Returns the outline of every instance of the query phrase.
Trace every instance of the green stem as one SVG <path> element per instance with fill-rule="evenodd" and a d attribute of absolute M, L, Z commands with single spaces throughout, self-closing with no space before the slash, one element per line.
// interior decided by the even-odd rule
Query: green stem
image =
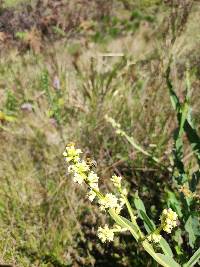
<path fill-rule="evenodd" d="M 129 213 L 131 218 L 132 223 L 136 226 L 137 229 L 141 239 L 142 237 L 143 239 L 144 235 L 141 231 L 137 223 L 136 218 L 134 214 L 130 204 L 126 196 L 122 194 L 121 195 L 124 200 Z"/>

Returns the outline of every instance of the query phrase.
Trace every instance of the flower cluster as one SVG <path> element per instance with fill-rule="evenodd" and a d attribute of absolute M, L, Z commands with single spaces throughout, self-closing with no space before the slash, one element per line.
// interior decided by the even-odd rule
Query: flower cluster
<path fill-rule="evenodd" d="M 122 196 L 118 197 L 112 193 L 108 193 L 104 195 L 99 191 L 98 182 L 99 178 L 95 172 L 92 169 L 88 163 L 80 158 L 80 154 L 82 153 L 80 149 L 76 149 L 74 144 L 68 144 L 63 154 L 67 162 L 69 163 L 68 172 L 73 175 L 73 181 L 81 185 L 84 181 L 88 185 L 89 191 L 87 195 L 89 200 L 92 202 L 98 194 L 98 201 L 101 210 L 114 209 L 117 214 L 119 214 L 123 207 L 125 203 L 124 198 L 127 194 L 127 190 L 122 187 L 121 183 L 122 177 L 115 175 L 112 176 L 111 180 L 116 188 L 117 188 Z M 105 228 L 99 227 L 98 231 L 98 235 L 102 242 L 108 241 L 112 241 L 114 237 L 114 232 L 122 231 L 122 227 L 116 226 L 111 229 L 105 224 Z"/>
<path fill-rule="evenodd" d="M 91 202 L 95 199 L 97 192 L 99 192 L 98 182 L 99 178 L 96 173 L 95 173 L 91 170 L 89 165 L 85 161 L 80 158 L 81 150 L 75 148 L 74 144 L 69 144 L 66 148 L 65 152 L 63 154 L 66 159 L 66 161 L 70 164 L 68 168 L 69 173 L 73 173 L 73 181 L 79 184 L 81 184 L 84 182 L 89 186 L 90 190 L 88 194 L 88 198 Z M 108 208 L 114 209 L 119 214 L 124 204 L 125 204 L 123 198 L 118 198 L 113 194 L 108 192 L 105 196 L 101 195 L 101 197 L 98 202 L 100 205 L 100 209 L 103 210 L 110 209 Z M 111 179 L 115 187 L 120 188 L 123 192 L 121 193 L 125 195 L 127 193 L 125 189 L 121 189 L 121 179 L 123 179 L 119 176 L 114 175 Z"/>
<path fill-rule="evenodd" d="M 121 128 L 121 125 L 118 123 L 112 118 L 107 115 L 105 115 L 105 120 L 110 123 L 112 123 L 110 124 L 114 127 L 112 128 L 119 129 Z"/>
<path fill-rule="evenodd" d="M 98 233 L 97 234 L 100 240 L 104 243 L 107 241 L 109 242 L 114 240 L 114 233 L 119 232 L 123 232 L 128 230 L 125 228 L 121 228 L 120 226 L 116 225 L 112 228 L 109 228 L 107 224 L 103 227 L 99 227 L 98 229 Z"/>
<path fill-rule="evenodd" d="M 99 177 L 92 171 L 91 171 L 88 176 L 87 178 L 88 184 L 90 188 L 90 190 L 88 194 L 88 198 L 91 202 L 95 199 L 96 195 L 96 191 L 99 191 L 98 184 Z"/>
<path fill-rule="evenodd" d="M 107 209 L 112 208 L 110 209 L 115 209 L 116 213 L 118 213 L 119 214 L 124 204 L 125 204 L 123 199 L 122 198 L 118 199 L 115 195 L 111 193 L 107 193 L 104 197 L 100 198 L 98 202 L 100 205 L 100 209 L 104 211 Z"/>
<path fill-rule="evenodd" d="M 103 243 L 107 241 L 113 241 L 114 237 L 114 233 L 113 229 L 110 229 L 107 224 L 103 227 L 99 227 L 98 229 L 98 233 L 97 234 L 100 239 Z"/>
<path fill-rule="evenodd" d="M 116 132 L 116 134 L 123 136 L 125 135 L 125 132 L 121 129 L 121 125 L 118 123 L 112 118 L 107 115 L 105 115 L 105 120 L 110 123 L 115 130 Z"/>
<path fill-rule="evenodd" d="M 162 236 L 159 234 L 154 233 L 150 234 L 147 238 L 149 242 L 158 243 L 160 242 Z"/>
<path fill-rule="evenodd" d="M 178 216 L 177 216 L 176 212 L 172 211 L 172 209 L 170 208 L 168 209 L 164 209 L 162 213 L 160 218 L 162 227 L 163 230 L 168 233 L 171 233 L 172 229 L 177 226 L 177 220 Z"/>
<path fill-rule="evenodd" d="M 88 187 L 89 191 L 87 195 L 89 200 L 92 202 L 98 196 L 98 203 L 100 206 L 100 210 L 105 211 L 112 209 L 118 214 L 120 213 L 124 205 L 127 204 L 127 189 L 122 187 L 122 176 L 113 175 L 111 178 L 112 183 L 119 193 L 119 197 L 112 193 L 102 194 L 99 190 L 98 183 L 99 179 L 98 175 L 94 172 L 90 162 L 82 160 L 79 155 L 83 152 L 79 149 L 76 149 L 73 143 L 67 146 L 63 154 L 65 158 L 69 165 L 68 172 L 73 175 L 73 181 L 79 184 L 85 183 Z M 172 229 L 177 225 L 177 214 L 169 208 L 170 209 L 164 209 L 160 217 L 161 224 L 158 228 L 151 233 L 145 237 L 149 242 L 159 243 L 162 237 L 159 231 L 163 230 L 168 233 L 171 233 Z M 107 224 L 103 227 L 99 227 L 98 232 L 98 236 L 102 242 L 113 241 L 115 232 L 121 232 L 128 229 L 123 229 L 119 226 L 114 226 L 113 228 L 109 228 Z M 121 126 L 110 119 L 107 118 L 119 131 Z M 136 221 L 136 217 L 134 220 Z"/>
<path fill-rule="evenodd" d="M 121 188 L 121 183 L 122 177 L 120 176 L 115 175 L 113 176 L 112 176 L 111 180 L 113 183 L 115 187 L 120 188 Z"/>
<path fill-rule="evenodd" d="M 85 161 L 80 158 L 80 154 L 82 153 L 80 149 L 76 149 L 74 144 L 69 144 L 66 148 L 64 154 L 63 152 L 63 156 L 67 159 L 65 160 L 70 164 L 68 168 L 68 172 L 73 174 L 73 181 L 79 184 L 81 184 L 85 181 L 87 183 L 90 189 L 89 194 L 88 192 L 88 197 L 90 201 L 93 201 L 96 196 L 96 192 L 98 192 L 99 191 L 98 184 L 99 177 L 92 171 L 91 171 L 89 166 Z"/>
<path fill-rule="evenodd" d="M 76 144 L 73 143 L 69 144 L 66 148 L 66 150 L 63 154 L 63 155 L 66 159 L 67 162 L 78 162 L 80 157 L 78 156 L 83 152 L 79 149 L 75 149 L 75 145 Z"/>

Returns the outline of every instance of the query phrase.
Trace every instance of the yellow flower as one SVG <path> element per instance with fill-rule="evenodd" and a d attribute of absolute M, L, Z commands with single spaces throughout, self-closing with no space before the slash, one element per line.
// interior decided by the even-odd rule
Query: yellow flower
<path fill-rule="evenodd" d="M 76 164 L 72 166 L 73 171 L 78 173 L 81 174 L 86 172 L 89 171 L 89 167 L 86 163 L 85 161 L 80 161 L 82 162 L 77 162 Z"/>
<path fill-rule="evenodd" d="M 123 188 L 121 191 L 121 193 L 125 196 L 129 195 L 128 194 L 128 192 L 126 188 Z"/>
<path fill-rule="evenodd" d="M 177 222 L 178 214 L 177 216 L 176 212 L 172 211 L 172 209 L 170 208 L 168 209 L 164 209 L 160 218 L 161 222 L 162 227 L 163 225 L 163 230 L 168 233 L 171 233 L 172 229 L 177 226 Z"/>
<path fill-rule="evenodd" d="M 122 177 L 121 176 L 113 175 L 111 179 L 111 180 L 113 183 L 115 187 L 120 188 L 121 188 L 121 183 Z"/>
<path fill-rule="evenodd" d="M 111 241 L 113 241 L 114 237 L 114 233 L 118 233 L 122 232 L 127 231 L 127 228 L 122 228 L 122 227 L 118 225 L 114 225 L 114 227 L 113 228 L 109 228 L 107 224 L 103 227 L 99 227 L 98 229 L 98 233 L 97 234 L 99 238 L 100 238 L 102 242 Z"/>
<path fill-rule="evenodd" d="M 104 198 L 103 198 L 99 200 L 100 208 L 102 210 L 104 210 L 110 208 L 118 208 L 121 206 L 118 203 L 118 199 L 115 195 L 111 193 L 107 193 Z"/>
<path fill-rule="evenodd" d="M 98 183 L 99 177 L 96 175 L 98 174 L 96 174 L 92 171 L 91 171 L 88 176 L 87 179 L 89 186 L 93 189 L 98 189 Z"/>
<path fill-rule="evenodd" d="M 88 194 L 87 193 L 88 198 L 91 202 L 95 199 L 96 195 L 96 193 L 92 190 L 90 190 Z"/>
<path fill-rule="evenodd" d="M 82 184 L 85 179 L 85 176 L 81 174 L 77 173 L 74 173 L 73 181 L 79 183 L 77 184 Z"/>
<path fill-rule="evenodd" d="M 149 242 L 159 243 L 161 239 L 161 235 L 153 233 L 151 234 L 147 237 L 147 238 Z"/>
<path fill-rule="evenodd" d="M 78 162 L 79 158 L 79 154 L 80 154 L 83 152 L 79 149 L 75 149 L 75 148 L 74 144 L 72 144 L 66 147 L 66 151 L 63 154 L 63 155 L 66 159 L 67 162 L 73 161 L 74 162 Z"/>
<path fill-rule="evenodd" d="M 114 240 L 114 230 L 109 228 L 107 224 L 103 227 L 99 227 L 98 229 L 98 233 L 97 234 L 100 239 L 103 243 L 107 241 L 109 241 L 109 242 Z"/>

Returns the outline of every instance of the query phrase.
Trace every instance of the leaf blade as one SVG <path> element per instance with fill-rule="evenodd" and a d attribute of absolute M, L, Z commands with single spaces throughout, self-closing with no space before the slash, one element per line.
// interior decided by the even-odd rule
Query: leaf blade
<path fill-rule="evenodd" d="M 185 267 L 191 267 L 195 265 L 196 264 L 200 257 L 200 247 L 193 255 L 188 262 L 183 265 Z"/>

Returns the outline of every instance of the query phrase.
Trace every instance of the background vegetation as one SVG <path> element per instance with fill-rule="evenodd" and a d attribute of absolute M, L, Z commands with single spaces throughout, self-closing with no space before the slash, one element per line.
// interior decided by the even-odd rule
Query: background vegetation
<path fill-rule="evenodd" d="M 143 199 L 148 212 L 152 219 L 158 220 L 160 212 L 167 203 L 176 205 L 177 195 L 173 193 L 174 183 L 171 172 L 167 168 L 172 165 L 172 154 L 174 146 L 174 135 L 178 125 L 176 114 L 171 105 L 169 92 L 166 80 L 168 65 L 171 69 L 168 79 L 173 83 L 173 88 L 179 97 L 180 103 L 184 103 L 187 73 L 191 84 L 189 107 L 198 134 L 200 123 L 199 116 L 200 92 L 199 87 L 200 63 L 200 32 L 198 22 L 200 18 L 200 5 L 198 1 L 121 0 L 100 1 L 96 0 L 78 1 L 5 0 L 0 2 L 0 195 L 0 262 L 20 266 L 56 266 L 154 266 L 155 264 L 134 242 L 129 235 L 124 234 L 112 244 L 103 245 L 96 236 L 97 226 L 106 221 L 104 215 L 98 215 L 96 208 L 90 205 L 85 196 L 66 176 L 66 168 L 62 156 L 66 143 L 73 141 L 87 153 L 88 157 L 95 158 L 98 164 L 97 171 L 102 178 L 102 186 L 110 187 L 109 178 L 113 172 L 125 176 L 130 188 L 130 201 L 137 190 Z M 196 215 L 196 223 L 191 222 L 194 233 L 181 226 L 183 230 L 174 232 L 171 242 L 179 259 L 187 257 L 180 248 L 182 243 L 189 257 L 199 246 L 199 219 Z M 137 143 L 159 159 L 165 165 L 164 169 L 147 157 L 135 150 L 127 140 L 117 135 L 111 126 L 104 118 L 106 114 L 114 118 L 129 135 L 134 137 Z M 181 159 L 184 164 L 188 174 L 196 172 L 199 168 L 184 133 L 185 149 Z M 199 197 L 199 174 L 196 175 L 197 194 Z M 194 212 L 199 212 L 198 197 Z"/>

